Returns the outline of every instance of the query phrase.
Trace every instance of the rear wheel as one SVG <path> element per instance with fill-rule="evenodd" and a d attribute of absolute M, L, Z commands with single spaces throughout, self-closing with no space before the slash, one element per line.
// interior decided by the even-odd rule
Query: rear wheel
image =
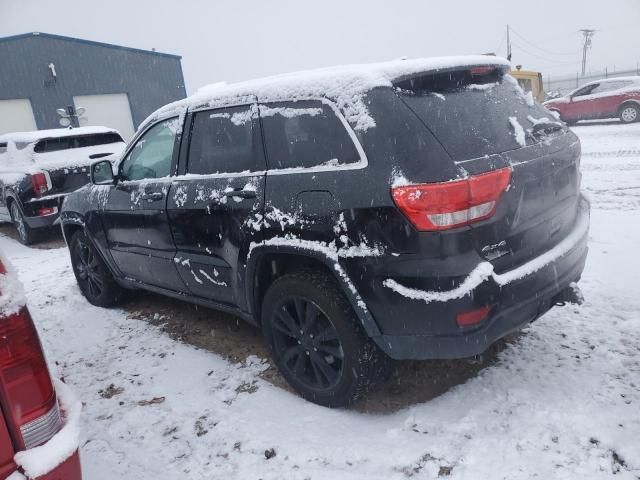
<path fill-rule="evenodd" d="M 116 283 L 113 276 L 95 248 L 83 231 L 78 231 L 72 236 L 70 244 L 71 261 L 77 282 L 83 294 L 89 302 L 96 306 L 109 307 L 120 303 L 125 297 L 125 290 Z"/>
<path fill-rule="evenodd" d="M 11 216 L 14 225 L 17 231 L 20 242 L 25 245 L 30 245 L 35 242 L 36 237 L 35 233 L 32 228 L 29 227 L 25 220 L 21 210 L 17 202 L 13 201 L 10 208 Z"/>
<path fill-rule="evenodd" d="M 263 332 L 275 362 L 283 376 L 300 395 L 313 402 L 327 407 L 339 407 L 351 404 L 384 378 L 391 361 L 371 340 L 364 332 L 350 305 L 333 280 L 322 273 L 302 272 L 283 276 L 276 280 L 268 290 L 263 301 L 262 318 Z"/>
<path fill-rule="evenodd" d="M 640 120 L 640 108 L 636 105 L 631 104 L 627 104 L 622 106 L 620 110 L 619 115 L 620 120 L 624 123 L 632 123 Z"/>

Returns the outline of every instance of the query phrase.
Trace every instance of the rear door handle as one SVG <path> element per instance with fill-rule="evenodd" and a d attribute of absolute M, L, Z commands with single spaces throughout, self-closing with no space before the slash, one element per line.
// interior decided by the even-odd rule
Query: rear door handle
<path fill-rule="evenodd" d="M 235 190 L 224 193 L 228 197 L 237 197 L 241 198 L 246 199 L 256 198 L 257 194 L 255 190 Z"/>
<path fill-rule="evenodd" d="M 160 200 L 164 198 L 164 194 L 161 192 L 152 192 L 150 193 L 146 193 L 142 194 L 140 198 L 143 200 L 146 200 L 150 202 Z"/>

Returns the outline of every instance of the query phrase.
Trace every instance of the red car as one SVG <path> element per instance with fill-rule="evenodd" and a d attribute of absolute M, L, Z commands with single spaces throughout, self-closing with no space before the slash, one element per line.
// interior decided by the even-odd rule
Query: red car
<path fill-rule="evenodd" d="M 565 96 L 545 102 L 545 107 L 550 110 L 559 114 L 561 119 L 568 124 L 574 124 L 581 120 L 618 118 L 624 123 L 631 123 L 640 120 L 640 76 L 633 77 L 622 77 L 599 80 L 584 85 Z"/>
<path fill-rule="evenodd" d="M 0 256 L 0 479 L 81 480 L 81 470 L 78 450 L 79 424 L 81 404 L 65 384 L 52 381 L 35 327 L 25 302 L 22 287 L 4 258 Z"/>

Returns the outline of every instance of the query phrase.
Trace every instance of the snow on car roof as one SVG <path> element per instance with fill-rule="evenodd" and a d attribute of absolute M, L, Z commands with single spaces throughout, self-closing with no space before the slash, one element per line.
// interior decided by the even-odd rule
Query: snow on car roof
<path fill-rule="evenodd" d="M 0 141 L 4 141 L 11 140 L 15 142 L 21 142 L 30 143 L 47 138 L 55 138 L 102 133 L 118 133 L 118 131 L 111 128 L 99 126 L 91 126 L 89 127 L 82 127 L 70 129 L 69 128 L 49 129 L 25 132 L 13 132 L 0 135 Z"/>
<path fill-rule="evenodd" d="M 471 55 L 412 59 L 366 64 L 345 65 L 284 74 L 231 84 L 214 84 L 185 99 L 174 102 L 159 109 L 141 123 L 140 129 L 156 120 L 184 114 L 188 108 L 202 107 L 215 108 L 229 105 L 249 102 L 256 97 L 262 102 L 304 99 L 326 97 L 336 102 L 354 128 L 364 130 L 375 125 L 374 120 L 369 116 L 362 98 L 367 91 L 377 87 L 391 86 L 393 82 L 416 74 L 474 66 L 484 66 L 509 67 L 508 61 L 499 57 L 483 55 Z"/>
<path fill-rule="evenodd" d="M 603 83 L 608 82 L 623 81 L 627 81 L 640 82 L 640 76 L 622 76 L 620 77 L 613 77 L 607 78 L 592 82 L 590 83 Z"/>

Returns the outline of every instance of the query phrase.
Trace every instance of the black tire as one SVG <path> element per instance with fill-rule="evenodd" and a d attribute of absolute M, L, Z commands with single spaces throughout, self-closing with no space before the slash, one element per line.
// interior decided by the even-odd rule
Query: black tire
<path fill-rule="evenodd" d="M 110 307 L 121 303 L 126 297 L 126 290 L 119 286 L 98 252 L 82 230 L 72 235 L 69 245 L 73 270 L 80 289 L 83 294 L 91 304 L 102 307 Z"/>
<path fill-rule="evenodd" d="M 622 123 L 632 123 L 640 121 L 640 107 L 637 105 L 628 103 L 622 106 L 619 111 L 619 118 Z"/>
<path fill-rule="evenodd" d="M 350 405 L 384 379 L 392 362 L 365 333 L 350 305 L 332 278 L 320 272 L 301 272 L 282 276 L 271 285 L 264 298 L 262 306 L 262 326 L 265 339 L 278 368 L 290 385 L 304 398 L 320 405 L 330 407 L 341 407 Z"/>
<path fill-rule="evenodd" d="M 11 202 L 10 210 L 11 218 L 18 234 L 19 241 L 23 244 L 28 246 L 34 243 L 37 237 L 34 230 L 30 227 L 25 220 L 21 209 L 16 200 Z"/>

